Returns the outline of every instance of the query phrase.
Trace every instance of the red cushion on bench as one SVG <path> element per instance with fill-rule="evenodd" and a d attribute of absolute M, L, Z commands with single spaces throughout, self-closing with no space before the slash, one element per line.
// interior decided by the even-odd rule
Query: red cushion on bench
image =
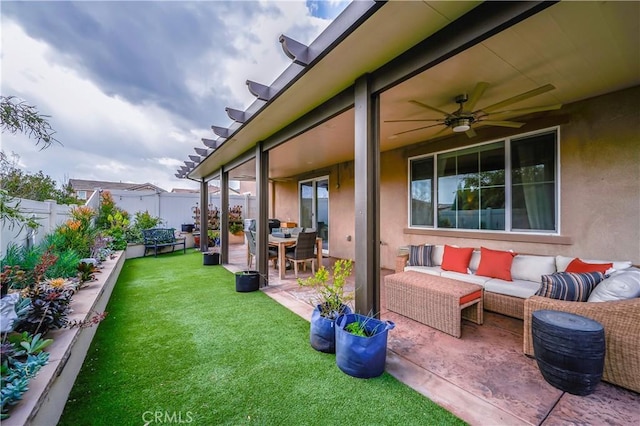
<path fill-rule="evenodd" d="M 460 305 L 463 305 L 477 299 L 480 299 L 482 296 L 482 290 L 478 290 L 474 292 L 461 297 L 460 300 Z"/>

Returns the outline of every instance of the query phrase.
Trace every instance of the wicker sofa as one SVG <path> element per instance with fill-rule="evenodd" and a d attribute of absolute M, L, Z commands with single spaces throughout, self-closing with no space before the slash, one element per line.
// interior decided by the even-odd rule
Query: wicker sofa
<path fill-rule="evenodd" d="M 479 251 L 473 251 L 469 265 L 469 274 L 442 270 L 441 266 L 444 253 L 444 245 L 435 245 L 432 253 L 433 266 L 414 266 L 408 265 L 409 255 L 409 247 L 401 248 L 397 257 L 395 266 L 396 272 L 400 272 L 410 270 L 481 285 L 484 289 L 484 310 L 495 312 L 520 319 L 524 319 L 524 300 L 537 292 L 540 286 L 540 275 L 556 272 L 556 257 L 548 256 L 518 255 L 514 260 L 512 269 L 513 281 L 507 281 L 476 275 L 475 272 L 478 268 L 481 256 Z"/>
<path fill-rule="evenodd" d="M 395 268 L 396 272 L 410 270 L 457 279 L 467 282 L 483 285 L 484 310 L 495 312 L 524 320 L 523 329 L 523 353 L 533 357 L 533 347 L 531 327 L 532 313 L 537 310 L 547 309 L 563 311 L 585 316 L 600 322 L 605 330 L 606 350 L 603 380 L 640 393 L 640 297 L 624 300 L 597 302 L 578 302 L 558 300 L 534 295 L 541 283 L 527 283 L 514 277 L 524 277 L 516 269 L 524 263 L 515 261 L 519 256 L 515 257 L 512 272 L 515 280 L 509 285 L 524 286 L 518 296 L 501 293 L 501 289 L 510 287 L 500 285 L 489 285 L 492 279 L 475 275 L 479 259 L 475 252 L 470 262 L 468 274 L 443 271 L 440 266 L 442 257 L 441 246 L 435 246 L 432 256 L 435 266 L 428 267 L 408 265 L 409 256 L 408 248 L 401 248 L 397 257 Z M 529 263 L 529 267 L 539 265 L 538 277 L 543 274 L 564 271 L 572 258 L 561 256 L 537 256 L 529 255 L 523 260 Z M 631 266 L 631 262 L 613 262 L 616 269 L 623 269 Z M 552 272 L 550 259 L 554 259 Z"/>

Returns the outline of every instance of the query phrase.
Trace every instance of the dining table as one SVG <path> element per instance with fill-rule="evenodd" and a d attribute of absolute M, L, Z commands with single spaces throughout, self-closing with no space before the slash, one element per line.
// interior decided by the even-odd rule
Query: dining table
<path fill-rule="evenodd" d="M 298 239 L 294 236 L 287 238 L 274 236 L 269 234 L 268 244 L 273 247 L 277 247 L 278 257 L 279 278 L 284 280 L 285 276 L 286 264 L 285 253 L 286 247 L 294 246 Z M 316 239 L 317 270 L 322 266 L 322 238 L 318 237 Z"/>

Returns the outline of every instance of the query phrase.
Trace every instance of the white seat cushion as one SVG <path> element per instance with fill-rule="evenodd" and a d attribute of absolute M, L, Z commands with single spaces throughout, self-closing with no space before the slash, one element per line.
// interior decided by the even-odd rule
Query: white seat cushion
<path fill-rule="evenodd" d="M 525 299 L 535 294 L 541 286 L 541 282 L 536 282 L 525 280 L 519 280 L 515 279 L 512 281 L 507 281 L 495 278 L 488 281 L 484 285 L 485 292 L 487 291 Z"/>
<path fill-rule="evenodd" d="M 406 266 L 403 271 L 414 271 L 428 274 L 438 276 L 440 276 L 443 271 L 442 270 L 440 266 L 434 266 L 430 267 L 424 266 Z"/>
<path fill-rule="evenodd" d="M 441 265 L 442 263 L 443 258 L 444 254 L 444 245 L 436 245 L 433 247 L 432 254 L 432 260 L 434 265 Z"/>
<path fill-rule="evenodd" d="M 552 256 L 524 255 L 518 255 L 514 257 L 511 269 L 511 273 L 513 280 L 525 280 L 540 283 L 542 275 L 548 275 L 556 272 L 556 258 Z"/>
<path fill-rule="evenodd" d="M 471 257 L 468 268 L 470 270 L 474 273 L 476 272 L 479 266 L 481 257 L 481 251 L 477 250 L 474 250 Z"/>
<path fill-rule="evenodd" d="M 489 277 L 476 275 L 474 274 L 463 274 L 458 272 L 450 271 L 443 271 L 441 276 L 445 278 L 455 279 L 461 281 L 474 284 L 483 285 L 492 278 Z"/>

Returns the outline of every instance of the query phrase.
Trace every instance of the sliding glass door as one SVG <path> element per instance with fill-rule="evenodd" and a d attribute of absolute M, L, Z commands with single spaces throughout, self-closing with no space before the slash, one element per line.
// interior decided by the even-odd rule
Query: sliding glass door
<path fill-rule="evenodd" d="M 307 229 L 312 229 L 316 230 L 323 241 L 323 252 L 328 253 L 329 217 L 329 181 L 328 176 L 299 182 L 300 216 L 299 225 Z"/>

